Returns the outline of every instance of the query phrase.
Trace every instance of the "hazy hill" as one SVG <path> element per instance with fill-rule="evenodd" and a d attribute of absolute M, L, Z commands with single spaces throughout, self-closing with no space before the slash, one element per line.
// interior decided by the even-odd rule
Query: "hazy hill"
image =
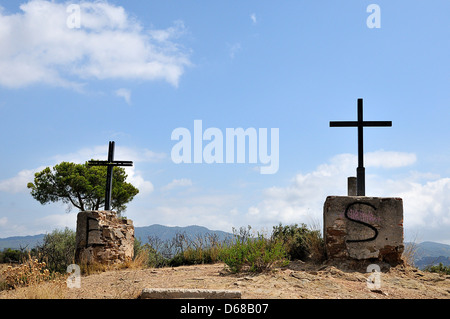
<path fill-rule="evenodd" d="M 414 263 L 417 268 L 422 269 L 429 265 L 436 265 L 440 263 L 445 264 L 443 265 L 450 266 L 450 245 L 443 244 L 434 242 L 424 242 L 417 245 L 416 257 Z"/>
<path fill-rule="evenodd" d="M 443 244 L 434 242 L 423 242 L 418 245 L 417 253 L 421 256 L 426 257 L 448 256 L 450 256 L 450 245 Z"/>
<path fill-rule="evenodd" d="M 6 248 L 17 249 L 29 249 L 33 248 L 39 244 L 43 243 L 44 234 L 38 234 L 40 235 L 28 236 L 19 236 L 4 238 L 0 238 L 0 250 L 2 250 Z"/>

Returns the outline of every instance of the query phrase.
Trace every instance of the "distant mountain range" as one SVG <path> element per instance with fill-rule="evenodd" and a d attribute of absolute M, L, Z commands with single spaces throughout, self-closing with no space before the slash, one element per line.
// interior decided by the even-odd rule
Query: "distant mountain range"
<path fill-rule="evenodd" d="M 208 228 L 196 225 L 183 227 L 172 227 L 155 224 L 154 225 L 142 227 L 135 227 L 135 237 L 139 239 L 143 244 L 148 242 L 149 237 L 157 238 L 162 241 L 170 240 L 178 234 L 183 234 L 194 240 L 197 236 L 202 237 L 207 234 L 212 234 L 217 236 L 217 240 L 221 241 L 232 236 L 232 234 L 224 231 L 210 230 Z M 450 245 L 433 242 L 423 242 L 419 244 L 415 244 L 416 248 L 415 259 L 414 263 L 417 268 L 422 269 L 427 266 L 442 263 L 447 266 L 450 266 Z M 45 235 L 41 234 L 32 236 L 19 236 L 4 238 L 0 238 L 0 251 L 6 248 L 17 249 L 30 249 L 42 243 Z"/>
<path fill-rule="evenodd" d="M 450 266 L 450 245 L 443 244 L 434 242 L 423 242 L 417 245 L 414 263 L 417 268 L 422 269 L 429 265 L 436 265 L 440 263 L 447 266 Z"/>
<path fill-rule="evenodd" d="M 18 249 L 29 249 L 33 248 L 39 244 L 43 243 L 44 234 L 38 234 L 40 235 L 28 236 L 19 236 L 4 238 L 0 238 L 0 250 L 7 249 L 5 248 Z"/>

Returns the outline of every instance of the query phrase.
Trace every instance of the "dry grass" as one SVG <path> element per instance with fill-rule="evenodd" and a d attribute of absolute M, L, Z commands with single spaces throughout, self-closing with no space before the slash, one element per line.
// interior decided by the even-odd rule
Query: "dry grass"
<path fill-rule="evenodd" d="M 45 281 L 55 280 L 60 279 L 61 275 L 57 273 L 51 273 L 46 267 L 45 262 L 40 262 L 29 255 L 27 260 L 26 260 L 21 264 L 17 266 L 13 266 L 9 265 L 2 271 L 1 280 L 3 282 L 3 286 L 11 289 L 15 289 L 19 287 L 23 287 L 35 285 Z"/>
<path fill-rule="evenodd" d="M 14 266 L 10 265 L 2 265 L 2 270 L 0 276 L 0 290 L 10 290 L 9 298 L 28 299 L 58 299 L 63 298 L 66 284 L 66 276 L 58 273 L 52 273 L 46 268 L 46 264 L 44 262 L 40 262 L 29 255 L 27 260 L 25 260 L 22 264 Z"/>
<path fill-rule="evenodd" d="M 309 258 L 311 261 L 318 262 L 322 262 L 325 258 L 325 248 L 323 239 L 320 234 L 321 233 L 315 232 L 309 233 L 306 239 L 306 245 L 310 253 Z"/>
<path fill-rule="evenodd" d="M 81 274 L 85 275 L 89 275 L 107 271 L 108 270 L 110 270 L 110 267 L 107 265 L 99 263 L 88 263 L 82 262 L 78 264 L 80 267 Z"/>
<path fill-rule="evenodd" d="M 44 282 L 26 287 L 20 287 L 14 290 L 9 292 L 9 294 L 4 296 L 10 299 L 65 299 L 67 289 L 65 280 L 57 280 L 59 281 Z"/>
<path fill-rule="evenodd" d="M 412 243 L 408 243 L 408 245 L 405 245 L 405 248 L 402 254 L 402 259 L 405 263 L 406 264 L 413 267 L 415 266 L 414 263 L 415 257 L 417 253 L 418 245 L 414 242 L 410 242 Z"/>
<path fill-rule="evenodd" d="M 89 275 L 103 272 L 116 270 L 127 269 L 140 269 L 145 268 L 148 257 L 148 252 L 143 250 L 132 260 L 126 260 L 125 262 L 117 264 L 88 263 L 82 261 L 79 263 L 81 274 L 85 275 Z"/>
<path fill-rule="evenodd" d="M 312 231 L 307 235 L 306 242 L 307 248 L 310 253 L 309 257 L 311 261 L 316 262 L 322 262 L 325 258 L 325 246 L 323 236 L 321 233 L 321 227 L 319 221 L 313 219 L 311 223 L 308 228 Z"/>
<path fill-rule="evenodd" d="M 125 268 L 136 269 L 141 269 L 146 267 L 149 257 L 149 251 L 145 249 L 141 249 L 137 254 L 134 259 L 125 263 Z"/>

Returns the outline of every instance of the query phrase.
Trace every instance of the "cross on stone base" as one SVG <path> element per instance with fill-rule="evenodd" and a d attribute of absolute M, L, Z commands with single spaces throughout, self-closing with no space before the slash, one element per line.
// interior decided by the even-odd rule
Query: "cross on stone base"
<path fill-rule="evenodd" d="M 363 156 L 363 127 L 392 127 L 392 121 L 363 121 L 363 99 L 359 98 L 358 101 L 358 121 L 330 121 L 330 127 L 358 127 L 358 156 L 357 179 L 357 196 L 365 196 L 365 172 Z"/>

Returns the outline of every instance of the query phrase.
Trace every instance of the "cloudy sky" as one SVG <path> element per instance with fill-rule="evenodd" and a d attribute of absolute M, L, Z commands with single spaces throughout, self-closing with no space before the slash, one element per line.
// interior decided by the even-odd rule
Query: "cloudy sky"
<path fill-rule="evenodd" d="M 434 241 L 450 244 L 450 85 L 449 1 L 267 1 L 253 0 L 236 2 L 224 1 L 52 1 L 36 0 L 0 1 L 0 227 L 0 238 L 49 232 L 56 228 L 75 228 L 77 210 L 58 203 L 43 206 L 32 198 L 25 184 L 33 181 L 34 173 L 63 161 L 82 163 L 93 158 L 106 160 L 109 141 L 116 141 L 116 160 L 133 160 L 135 167 L 127 168 L 128 180 L 141 190 L 125 213 L 138 226 L 157 224 L 184 226 L 195 224 L 226 231 L 248 225 L 263 230 L 278 224 L 304 223 L 321 228 L 323 204 L 328 195 L 346 195 L 347 177 L 356 175 L 357 157 L 357 136 L 355 128 L 329 128 L 329 121 L 356 120 L 357 98 L 364 98 L 364 119 L 393 121 L 392 128 L 365 128 L 366 196 L 403 197 L 405 240 Z M 244 148 L 248 155 L 242 160 L 227 161 L 227 128 L 254 131 L 258 143 Z M 191 163 L 177 163 L 173 155 L 180 145 L 186 146 L 180 154 L 193 156 Z M 178 132 L 190 133 L 192 141 L 188 150 L 186 140 Z M 271 174 L 262 174 L 263 168 L 276 163 Z"/>

